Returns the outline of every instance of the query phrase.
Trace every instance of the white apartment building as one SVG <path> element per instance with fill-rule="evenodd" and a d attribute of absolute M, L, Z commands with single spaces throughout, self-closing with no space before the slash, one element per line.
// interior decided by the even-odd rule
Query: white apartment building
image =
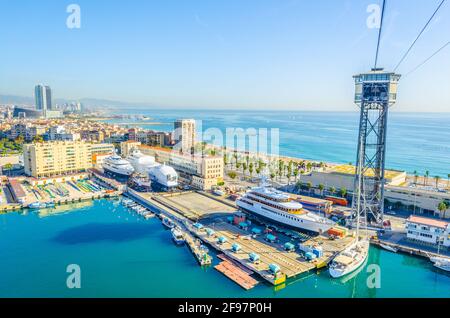
<path fill-rule="evenodd" d="M 174 124 L 174 133 L 173 137 L 175 142 L 175 149 L 181 151 L 186 154 L 191 154 L 196 142 L 196 123 L 194 119 L 179 119 Z"/>
<path fill-rule="evenodd" d="M 411 216 L 407 219 L 406 224 L 407 238 L 421 243 L 435 245 L 440 244 L 445 247 L 450 247 L 450 223 L 444 221 L 421 217 L 415 216 Z"/>

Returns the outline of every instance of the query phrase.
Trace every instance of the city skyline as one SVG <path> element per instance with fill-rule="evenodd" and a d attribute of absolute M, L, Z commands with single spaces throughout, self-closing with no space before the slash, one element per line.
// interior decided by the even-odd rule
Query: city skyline
<path fill-rule="evenodd" d="M 69 29 L 66 25 L 68 4 L 45 1 L 38 3 L 28 2 L 20 4 L 1 2 L 0 34 L 10 49 L 0 51 L 0 58 L 6 62 L 0 76 L 0 94 L 31 97 L 35 84 L 42 82 L 52 88 L 54 99 L 80 100 L 87 98 L 117 101 L 140 107 L 185 109 L 257 109 L 337 111 L 355 111 L 352 75 L 369 70 L 373 65 L 373 53 L 378 29 L 369 27 L 366 20 L 370 17 L 369 6 L 380 1 L 342 1 L 331 2 L 280 1 L 212 3 L 208 1 L 193 1 L 189 3 L 139 2 L 135 7 L 101 1 L 78 1 L 81 11 L 81 29 Z M 392 111 L 407 112 L 427 111 L 447 113 L 450 100 L 446 75 L 450 70 L 449 48 L 400 81 L 398 103 Z M 414 7 L 407 1 L 388 2 L 385 31 L 382 40 L 380 65 L 392 70 L 436 6 L 435 1 L 415 1 Z M 407 74 L 445 43 L 445 32 L 449 27 L 450 6 L 445 3 L 400 69 L 399 74 Z M 21 22 L 13 32 L 7 27 L 15 21 Z"/>

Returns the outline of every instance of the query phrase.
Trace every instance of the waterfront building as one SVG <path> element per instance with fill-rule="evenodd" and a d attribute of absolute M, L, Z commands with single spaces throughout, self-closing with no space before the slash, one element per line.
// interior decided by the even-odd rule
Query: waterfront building
<path fill-rule="evenodd" d="M 450 211 L 439 211 L 438 206 L 441 202 L 446 202 L 450 204 L 450 192 L 438 191 L 435 189 L 428 189 L 411 186 L 386 186 L 385 191 L 385 197 L 391 204 L 400 203 L 416 213 L 438 217 L 445 219 L 450 219 Z"/>
<path fill-rule="evenodd" d="M 126 157 L 130 155 L 133 149 L 135 149 L 137 150 L 138 148 L 141 144 L 142 143 L 134 140 L 129 140 L 120 143 L 120 148 L 122 157 Z"/>
<path fill-rule="evenodd" d="M 440 220 L 416 216 L 410 216 L 406 221 L 407 238 L 421 243 L 435 245 L 439 244 L 445 247 L 450 247 L 450 223 Z"/>
<path fill-rule="evenodd" d="M 47 178 L 60 175 L 64 175 L 84 172 L 92 167 L 92 157 L 91 144 L 80 141 L 71 142 L 65 141 L 57 141 L 53 142 L 49 142 L 25 144 L 23 149 L 24 155 L 24 160 L 25 174 L 37 178 Z"/>
<path fill-rule="evenodd" d="M 196 123 L 194 119 L 178 119 L 174 124 L 174 136 L 175 146 L 177 150 L 181 150 L 182 153 L 188 154 L 192 153 L 196 142 Z"/>
<path fill-rule="evenodd" d="M 52 96 L 51 89 L 49 86 L 45 86 L 41 84 L 35 86 L 35 101 L 36 109 L 39 110 L 55 110 L 52 105 Z"/>
<path fill-rule="evenodd" d="M 93 130 L 89 129 L 91 130 L 85 130 L 81 131 L 81 136 L 82 140 L 93 142 L 103 142 L 105 138 L 103 131 L 97 130 Z"/>
<path fill-rule="evenodd" d="M 307 174 L 301 176 L 301 181 L 304 183 L 312 182 L 313 187 L 317 187 L 321 184 L 327 188 L 334 187 L 338 189 L 345 188 L 352 193 L 354 189 L 355 167 L 351 165 L 340 165 L 324 170 L 314 170 Z M 405 183 L 407 175 L 405 171 L 386 170 L 385 175 L 386 185 L 393 185 L 398 186 Z M 372 171 L 368 170 L 366 174 L 369 178 L 374 175 Z"/>
<path fill-rule="evenodd" d="M 219 183 L 223 181 L 224 171 L 224 164 L 222 156 L 206 156 L 200 157 L 183 154 L 166 148 L 153 147 L 144 145 L 140 145 L 139 149 L 143 154 L 155 157 L 157 162 L 169 165 L 172 167 L 178 172 L 180 181 L 187 183 L 197 189 L 204 190 L 208 190 Z"/>

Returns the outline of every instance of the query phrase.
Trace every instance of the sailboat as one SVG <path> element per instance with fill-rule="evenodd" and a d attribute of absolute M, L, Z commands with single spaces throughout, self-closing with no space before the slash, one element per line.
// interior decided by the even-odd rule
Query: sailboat
<path fill-rule="evenodd" d="M 367 239 L 367 235 L 363 238 L 360 237 L 360 223 L 361 211 L 363 211 L 364 223 L 368 222 L 367 221 L 365 202 L 365 195 L 362 203 L 361 201 L 361 194 L 364 193 L 363 185 L 362 166 L 362 160 L 359 160 L 358 169 L 359 173 L 357 195 L 358 195 L 356 211 L 356 226 L 355 241 L 337 256 L 334 259 L 330 265 L 329 272 L 332 278 L 339 278 L 347 275 L 355 271 L 363 265 L 367 260 L 369 252 L 369 240 Z M 362 158 L 362 147 L 360 147 L 360 158 Z"/>

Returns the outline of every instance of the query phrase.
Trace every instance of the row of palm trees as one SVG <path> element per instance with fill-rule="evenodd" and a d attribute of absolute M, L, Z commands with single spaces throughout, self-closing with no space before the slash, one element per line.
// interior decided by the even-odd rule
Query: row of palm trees
<path fill-rule="evenodd" d="M 241 170 L 245 176 L 247 172 L 251 178 L 255 172 L 259 177 L 264 169 L 268 168 L 270 178 L 273 182 L 276 178 L 279 180 L 285 176 L 288 180 L 289 185 L 294 177 L 295 183 L 303 173 L 309 172 L 314 168 L 325 167 L 324 163 L 308 162 L 304 160 L 298 161 L 291 160 L 287 162 L 284 160 L 273 160 L 268 162 L 256 157 L 250 157 L 249 155 L 241 156 L 236 152 L 224 154 L 224 163 L 229 169 L 237 171 Z"/>
<path fill-rule="evenodd" d="M 430 171 L 427 170 L 423 176 L 423 180 L 424 180 L 423 184 L 424 186 L 428 186 L 430 177 Z M 440 176 L 434 176 L 433 179 L 434 179 L 436 188 L 439 188 L 439 184 L 442 179 L 442 177 Z M 418 181 L 419 175 L 417 171 L 414 171 L 414 184 L 417 185 L 418 183 Z M 450 187 L 450 174 L 448 174 L 447 177 L 447 187 Z"/>

